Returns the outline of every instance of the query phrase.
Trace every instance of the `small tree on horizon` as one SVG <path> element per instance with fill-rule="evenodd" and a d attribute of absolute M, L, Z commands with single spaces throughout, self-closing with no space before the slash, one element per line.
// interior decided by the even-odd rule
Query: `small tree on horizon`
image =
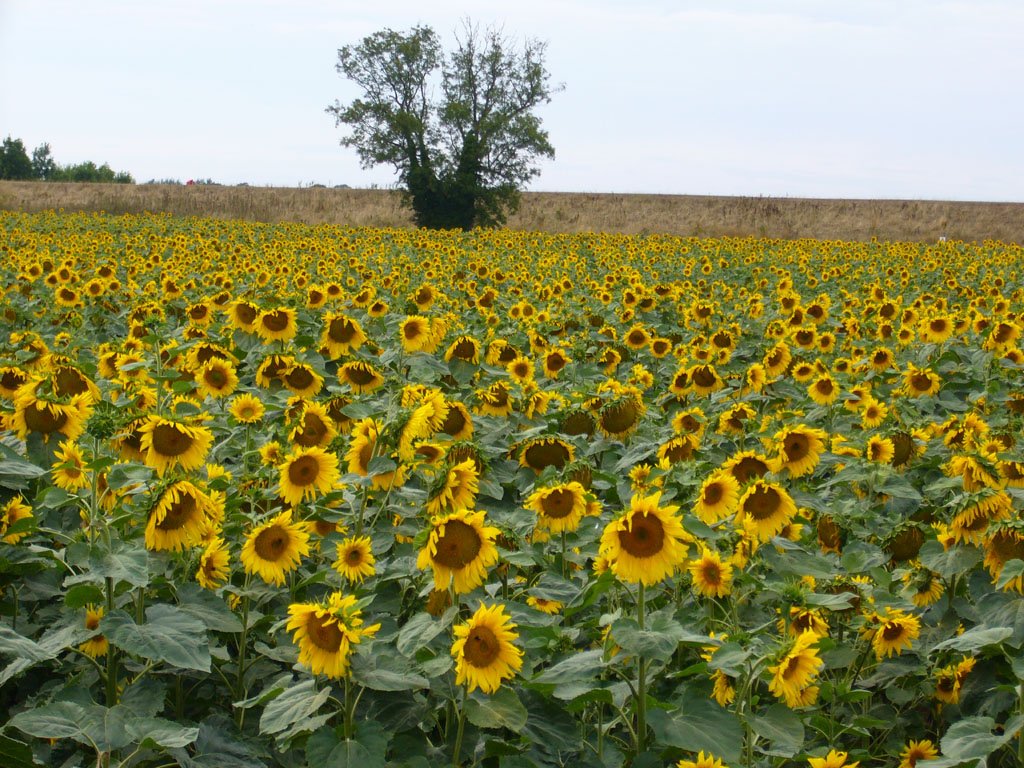
<path fill-rule="evenodd" d="M 445 57 L 437 34 L 429 26 L 418 26 L 405 33 L 384 29 L 339 50 L 336 70 L 362 88 L 363 96 L 346 105 L 337 101 L 326 109 L 340 125 L 352 130 L 340 143 L 356 149 L 364 169 L 387 163 L 395 168 L 419 227 L 469 229 L 475 226 L 499 226 L 518 208 L 520 187 L 540 173 L 536 163 L 541 158 L 554 158 L 554 150 L 535 110 L 562 87 L 552 85 L 544 62 L 547 44 L 530 38 L 519 48 L 498 29 L 479 30 L 467 20 L 452 52 Z M 440 99 L 434 99 L 434 87 L 440 77 Z"/>

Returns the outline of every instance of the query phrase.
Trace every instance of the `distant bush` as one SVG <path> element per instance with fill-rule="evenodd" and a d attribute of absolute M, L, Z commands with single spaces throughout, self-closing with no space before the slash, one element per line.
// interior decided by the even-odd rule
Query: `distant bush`
<path fill-rule="evenodd" d="M 0 148 L 0 180 L 32 180 L 134 184 L 134 179 L 129 172 L 115 171 L 106 163 L 98 166 L 92 161 L 69 165 L 59 165 L 53 160 L 49 143 L 40 144 L 32 153 L 30 158 L 21 139 L 14 139 L 8 135 Z"/>

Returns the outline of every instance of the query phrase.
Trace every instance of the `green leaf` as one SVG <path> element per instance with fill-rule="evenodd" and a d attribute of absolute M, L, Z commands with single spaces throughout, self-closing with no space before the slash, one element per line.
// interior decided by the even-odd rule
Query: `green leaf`
<path fill-rule="evenodd" d="M 883 550 L 865 542 L 854 541 L 845 547 L 841 559 L 841 564 L 848 573 L 863 573 L 875 567 L 883 565 L 888 561 L 888 557 Z"/>
<path fill-rule="evenodd" d="M 577 683 L 592 680 L 605 666 L 603 650 L 589 650 L 572 655 L 543 671 L 532 680 L 536 683 L 558 685 L 569 683 Z"/>
<path fill-rule="evenodd" d="M 507 728 L 518 732 L 527 724 L 528 712 L 512 688 L 502 687 L 492 694 L 474 694 L 465 701 L 466 715 L 469 722 L 481 728 Z"/>
<path fill-rule="evenodd" d="M 69 587 L 80 583 L 103 583 L 106 578 L 112 578 L 116 583 L 125 582 L 136 587 L 146 587 L 149 582 L 149 556 L 140 539 L 132 541 L 123 541 L 115 539 L 108 550 L 104 544 L 96 544 L 90 551 L 86 572 L 65 579 L 65 586 Z"/>
<path fill-rule="evenodd" d="M 669 661 L 680 642 L 688 642 L 700 644 L 710 642 L 708 637 L 691 633 L 685 629 L 666 612 L 651 614 L 642 631 L 635 620 L 628 618 L 619 619 L 612 623 L 611 635 L 615 642 L 626 652 L 635 655 L 642 655 L 651 660 Z"/>
<path fill-rule="evenodd" d="M 1016 733 L 1008 730 L 999 734 L 992 733 L 997 724 L 991 717 L 976 716 L 962 719 L 950 726 L 940 741 L 940 751 L 946 759 L 957 760 L 977 759 L 984 758 L 1011 740 Z"/>
<path fill-rule="evenodd" d="M 732 677 L 737 677 L 741 674 L 744 662 L 752 655 L 750 650 L 735 642 L 729 642 L 718 647 L 714 652 L 708 666 L 709 670 L 721 670 Z"/>
<path fill-rule="evenodd" d="M 1013 629 L 1009 627 L 988 628 L 984 627 L 975 627 L 961 634 L 937 644 L 930 650 L 935 651 L 945 649 L 950 649 L 963 652 L 973 652 L 992 645 L 997 645 L 1013 635 Z"/>
<path fill-rule="evenodd" d="M 380 724 L 372 721 L 363 721 L 358 724 L 351 740 L 344 739 L 340 729 L 321 727 L 309 737 L 306 743 L 306 755 L 307 765 L 311 768 L 383 768 L 386 762 L 385 757 L 389 740 L 388 735 Z"/>
<path fill-rule="evenodd" d="M 193 743 L 198 737 L 199 727 L 187 727 L 166 719 L 154 717 L 136 717 L 127 721 L 126 726 L 128 734 L 143 747 L 151 748 L 155 746 L 167 748 L 181 748 Z"/>
<path fill-rule="evenodd" d="M 318 710 L 330 699 L 330 687 L 317 691 L 314 679 L 309 678 L 301 681 L 286 689 L 270 701 L 265 707 L 260 720 L 260 732 L 264 734 L 283 734 L 297 724 L 303 724 L 302 730 L 314 730 L 324 723 L 333 713 L 317 717 Z"/>
<path fill-rule="evenodd" d="M 451 623 L 456 613 L 456 609 L 453 605 L 440 618 L 436 618 L 425 612 L 416 614 L 402 627 L 397 636 L 396 645 L 398 652 L 404 656 L 411 658 L 422 648 L 426 646 Z"/>
<path fill-rule="evenodd" d="M 372 690 L 381 691 L 406 691 L 429 688 L 429 682 L 427 678 L 413 671 L 411 664 L 408 660 L 395 658 L 382 654 L 378 655 L 356 656 L 352 659 L 352 677 L 355 682 Z"/>
<path fill-rule="evenodd" d="M 750 722 L 753 732 L 770 743 L 770 749 L 761 749 L 766 754 L 779 757 L 792 757 L 802 749 L 805 736 L 803 723 L 795 712 L 782 704 L 774 704 L 761 716 L 753 716 Z"/>
<path fill-rule="evenodd" d="M 157 604 L 146 609 L 146 623 L 139 625 L 125 611 L 117 610 L 103 617 L 99 627 L 110 643 L 123 650 L 149 660 L 162 661 L 174 667 L 209 672 L 211 663 L 210 649 L 204 624 L 173 605 Z"/>
<path fill-rule="evenodd" d="M 105 598 L 104 592 L 99 587 L 94 584 L 77 584 L 66 591 L 64 598 L 65 606 L 71 609 L 79 609 L 91 604 L 102 604 Z"/>
<path fill-rule="evenodd" d="M 96 705 L 86 709 L 82 725 L 83 732 L 101 752 L 108 752 L 125 746 L 132 741 L 126 729 L 126 721 L 130 714 L 126 707 L 120 706 L 108 708 Z"/>
<path fill-rule="evenodd" d="M 4 735 L 0 734 L 0 763 L 6 768 L 35 768 L 40 764 L 35 762 L 29 745 Z"/>
<path fill-rule="evenodd" d="M 87 708 L 72 702 L 57 702 L 19 713 L 9 720 L 8 724 L 31 736 L 47 739 L 71 738 L 88 744 L 83 734 L 82 725 L 86 718 Z"/>
<path fill-rule="evenodd" d="M 708 751 L 728 763 L 739 763 L 743 740 L 743 727 L 737 717 L 708 699 L 695 697 L 686 700 L 685 705 L 673 713 L 659 708 L 648 713 L 648 721 L 660 743 L 693 752 Z"/>
<path fill-rule="evenodd" d="M 927 541 L 922 547 L 919 553 L 921 564 L 948 579 L 966 572 L 970 570 L 982 560 L 983 556 L 980 550 L 973 546 L 955 545 L 946 551 L 938 541 Z"/>
<path fill-rule="evenodd" d="M 178 587 L 177 592 L 180 611 L 201 621 L 208 630 L 232 633 L 238 633 L 242 631 L 242 624 L 237 615 L 230 609 L 222 598 L 194 583 L 187 583 Z"/>
<path fill-rule="evenodd" d="M 1002 590 L 1013 580 L 1024 576 L 1024 560 L 1014 558 L 1006 562 L 999 574 L 999 577 L 995 586 L 998 589 Z"/>
<path fill-rule="evenodd" d="M 0 486 L 15 490 L 22 490 L 28 487 L 31 481 L 47 474 L 47 470 L 39 467 L 32 463 L 18 457 L 12 457 L 0 461 Z"/>
<path fill-rule="evenodd" d="M 37 642 L 23 637 L 6 627 L 0 625 L 0 654 L 14 656 L 15 660 L 0 672 L 0 685 L 38 663 L 56 658 L 64 650 L 81 642 L 92 633 L 83 624 L 59 628 L 46 634 Z"/>

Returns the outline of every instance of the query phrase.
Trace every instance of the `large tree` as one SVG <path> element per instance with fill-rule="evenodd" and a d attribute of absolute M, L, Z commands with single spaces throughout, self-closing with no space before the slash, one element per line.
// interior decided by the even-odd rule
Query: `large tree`
<path fill-rule="evenodd" d="M 364 168 L 386 163 L 394 167 L 406 191 L 418 225 L 433 228 L 466 228 L 501 225 L 518 205 L 520 187 L 538 174 L 537 160 L 555 155 L 535 108 L 548 102 L 560 86 L 552 86 L 544 61 L 547 44 L 530 38 L 518 45 L 496 29 L 481 30 L 467 21 L 456 38 L 454 50 L 445 56 L 436 32 L 428 26 L 418 26 L 405 33 L 384 29 L 339 50 L 336 70 L 358 85 L 364 94 L 347 105 L 337 102 L 326 110 L 351 131 L 340 142 L 357 150 Z"/>

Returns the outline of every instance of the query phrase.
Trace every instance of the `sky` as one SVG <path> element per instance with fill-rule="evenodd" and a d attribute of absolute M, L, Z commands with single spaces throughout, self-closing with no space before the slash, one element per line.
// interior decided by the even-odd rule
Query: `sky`
<path fill-rule="evenodd" d="M 547 42 L 547 70 L 564 89 L 537 110 L 556 153 L 527 188 L 534 191 L 856 198 L 1024 201 L 1024 0 L 543 0 L 436 0 L 0 0 L 0 135 L 21 138 L 29 151 L 47 141 L 58 163 L 91 161 L 129 172 L 138 180 L 206 178 L 223 184 L 393 186 L 397 176 L 389 166 L 362 169 L 355 151 L 338 144 L 344 133 L 325 110 L 337 100 L 346 104 L 361 93 L 335 70 L 337 50 L 379 30 L 431 25 L 449 48 L 466 17 L 483 27 L 498 26 L 513 39 L 537 38 Z"/>

